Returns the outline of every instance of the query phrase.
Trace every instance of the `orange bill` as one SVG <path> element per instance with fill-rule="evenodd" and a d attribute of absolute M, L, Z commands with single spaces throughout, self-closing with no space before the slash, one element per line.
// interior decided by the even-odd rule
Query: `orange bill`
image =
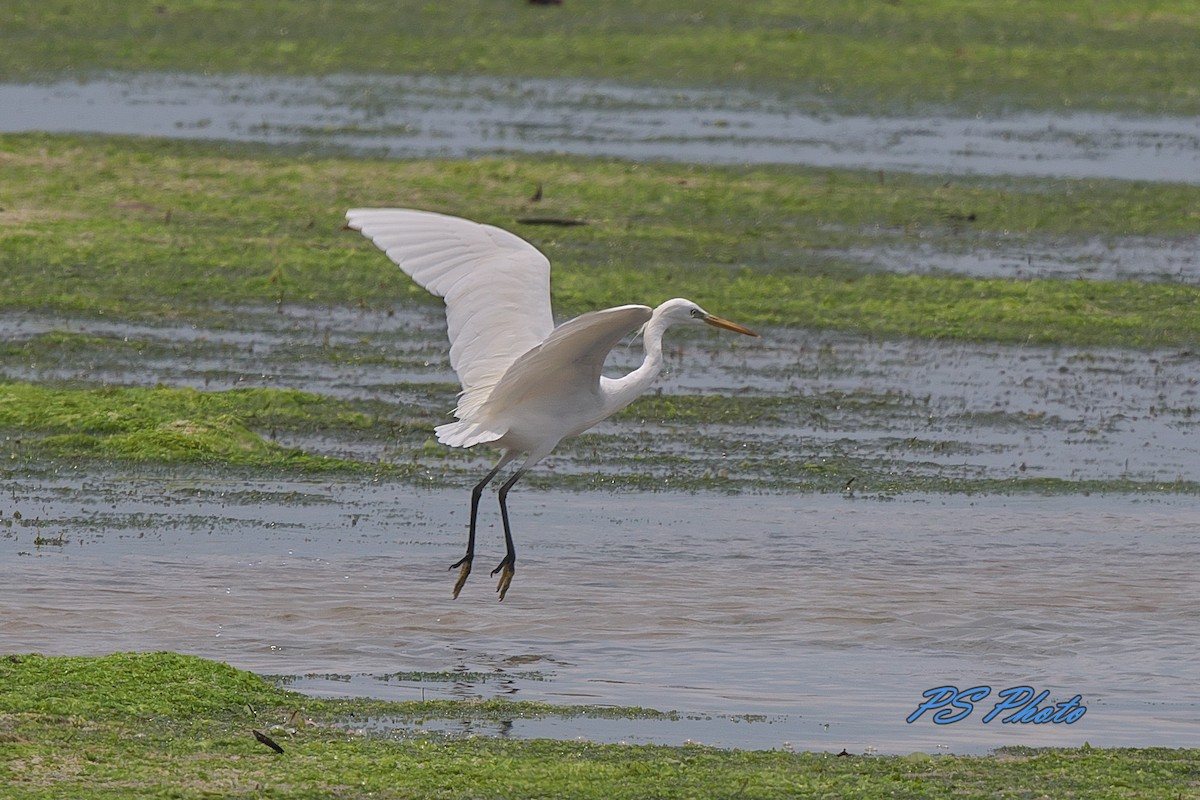
<path fill-rule="evenodd" d="M 702 319 L 704 322 L 712 326 L 755 337 L 759 337 L 759 334 L 749 329 L 738 324 L 710 314 Z"/>

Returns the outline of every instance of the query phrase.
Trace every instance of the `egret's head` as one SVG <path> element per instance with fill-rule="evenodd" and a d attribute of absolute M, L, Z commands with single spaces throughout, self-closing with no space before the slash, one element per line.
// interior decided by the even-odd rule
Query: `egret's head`
<path fill-rule="evenodd" d="M 655 310 L 655 314 L 662 317 L 668 324 L 683 323 L 701 323 L 755 337 L 760 336 L 751 330 L 740 325 L 711 314 L 692 301 L 680 297 L 666 301 Z"/>

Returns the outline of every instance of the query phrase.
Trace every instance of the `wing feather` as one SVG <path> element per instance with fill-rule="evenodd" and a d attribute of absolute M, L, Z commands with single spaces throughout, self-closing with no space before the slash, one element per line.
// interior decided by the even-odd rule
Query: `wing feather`
<path fill-rule="evenodd" d="M 653 309 L 643 305 L 625 305 L 583 314 L 557 327 L 541 344 L 522 355 L 509 367 L 480 411 L 483 416 L 494 410 L 515 407 L 532 395 L 543 393 L 547 379 L 552 377 L 555 383 L 582 388 L 598 393 L 603 365 L 610 351 L 630 332 L 638 328 L 650 319 Z"/>
<path fill-rule="evenodd" d="M 520 237 L 495 227 L 437 213 L 407 209 L 381 208 L 377 209 L 352 209 L 347 212 L 348 227 L 363 233 L 418 284 L 445 300 L 451 364 L 464 388 L 455 413 L 460 419 L 473 414 L 512 364 L 525 353 L 542 343 L 554 329 L 550 300 L 550 262 L 541 252 Z"/>

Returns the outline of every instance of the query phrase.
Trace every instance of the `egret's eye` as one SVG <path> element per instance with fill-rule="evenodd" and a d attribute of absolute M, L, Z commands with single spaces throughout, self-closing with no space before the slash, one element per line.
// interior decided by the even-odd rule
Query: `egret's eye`
<path fill-rule="evenodd" d="M 701 318 L 705 315 L 697 308 L 692 308 L 690 313 L 693 318 Z"/>

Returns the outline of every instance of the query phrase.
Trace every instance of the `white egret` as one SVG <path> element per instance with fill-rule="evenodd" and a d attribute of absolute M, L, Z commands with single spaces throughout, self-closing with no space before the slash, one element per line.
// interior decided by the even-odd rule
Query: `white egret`
<path fill-rule="evenodd" d="M 653 309 L 643 305 L 626 305 L 583 314 L 555 328 L 550 303 L 550 262 L 533 245 L 500 228 L 442 214 L 408 209 L 350 209 L 347 226 L 364 234 L 422 287 L 445 300 L 451 364 L 463 385 L 454 414 L 458 420 L 435 427 L 440 443 L 463 448 L 486 443 L 502 451 L 497 463 L 472 490 L 469 531 L 465 556 L 449 568 L 461 568 L 452 594 L 456 599 L 472 569 L 478 507 L 483 488 L 508 464 L 524 453 L 524 461 L 500 487 L 498 495 L 507 553 L 491 575 L 500 574 L 497 591 L 503 601 L 514 575 L 516 558 L 506 502 L 508 491 L 531 467 L 546 457 L 564 438 L 578 435 L 631 403 L 651 385 L 663 366 L 662 337 L 668 326 L 699 322 L 754 337 L 759 334 L 709 313 L 690 300 L 675 298 Z M 641 327 L 644 338 L 644 363 L 624 377 L 613 379 L 600 374 L 609 351 L 628 333 Z"/>

